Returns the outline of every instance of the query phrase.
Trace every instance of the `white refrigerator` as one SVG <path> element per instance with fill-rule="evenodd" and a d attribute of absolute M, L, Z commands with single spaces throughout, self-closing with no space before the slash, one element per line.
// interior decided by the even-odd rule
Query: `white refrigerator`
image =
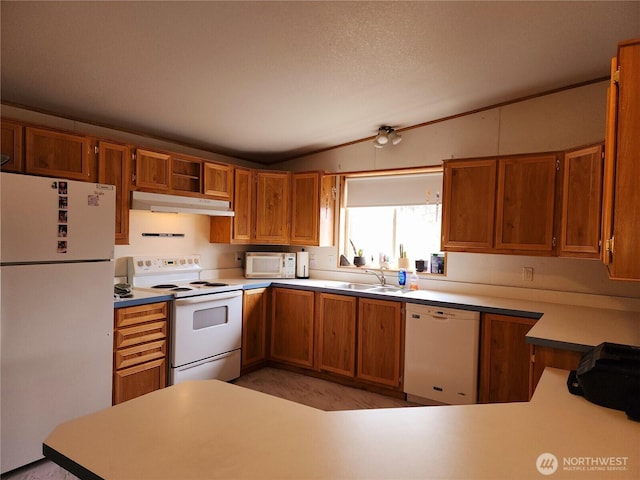
<path fill-rule="evenodd" d="M 113 330 L 113 266 L 115 199 L 115 186 L 7 173 L 0 174 L 0 263 L 1 321 L 0 340 L 1 374 L 0 380 L 1 410 L 0 460 L 2 473 L 42 458 L 42 442 L 57 424 L 111 406 Z"/>

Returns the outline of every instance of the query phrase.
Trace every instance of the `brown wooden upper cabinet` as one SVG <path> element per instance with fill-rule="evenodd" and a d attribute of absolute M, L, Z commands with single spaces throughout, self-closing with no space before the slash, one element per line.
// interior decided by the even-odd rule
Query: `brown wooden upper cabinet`
<path fill-rule="evenodd" d="M 444 251 L 456 251 L 517 254 L 550 255 L 554 252 L 555 244 L 554 230 L 557 169 L 560 165 L 556 154 L 535 154 L 483 159 L 448 160 L 444 162 L 443 224 L 442 247 Z"/>
<path fill-rule="evenodd" d="M 130 199 L 131 157 L 131 150 L 129 146 L 103 141 L 98 141 L 98 182 L 116 186 L 115 239 L 115 244 L 129 244 L 129 221 Z"/>
<path fill-rule="evenodd" d="M 255 171 L 256 188 L 255 197 L 254 223 L 253 243 L 285 245 L 289 243 L 290 233 L 290 205 L 289 201 L 290 189 L 290 173 L 277 171 Z"/>
<path fill-rule="evenodd" d="M 320 172 L 305 172 L 301 173 L 293 173 L 291 177 L 291 231 L 290 244 L 306 246 L 332 246 L 334 242 L 335 186 L 335 177 L 324 175 Z"/>
<path fill-rule="evenodd" d="M 14 172 L 22 172 L 23 168 L 23 136 L 24 128 L 22 125 L 6 120 L 2 119 L 1 124 L 1 133 L 0 148 L 2 156 L 2 164 L 0 167 L 1 171 Z"/>
<path fill-rule="evenodd" d="M 601 225 L 603 169 L 603 153 L 604 143 L 564 153 L 563 172 L 562 207 L 560 242 L 560 255 L 568 257 L 600 258 L 601 252 Z"/>
<path fill-rule="evenodd" d="M 235 167 L 233 173 L 233 198 L 232 200 L 234 215 L 233 217 L 219 217 L 215 216 L 210 218 L 210 242 L 215 243 L 250 244 L 253 238 L 253 217 L 255 197 L 255 188 L 256 184 L 253 170 L 239 167 Z"/>
<path fill-rule="evenodd" d="M 612 59 L 612 74 L 608 93 L 603 212 L 603 235 L 605 246 L 603 250 L 603 261 L 608 267 L 610 279 L 627 280 L 640 280 L 640 256 L 637 249 L 640 244 L 640 189 L 637 182 L 640 177 L 640 100 L 640 39 L 621 42 L 618 46 L 617 56 Z"/>
<path fill-rule="evenodd" d="M 167 154 L 163 153 L 140 149 L 136 149 L 134 160 L 135 165 L 134 170 L 133 184 L 137 189 L 146 190 L 163 193 L 168 193 L 171 188 L 171 156 Z"/>
<path fill-rule="evenodd" d="M 254 188 L 253 173 L 250 169 L 235 167 L 233 174 L 233 202 L 234 217 L 211 217 L 210 222 L 210 242 L 217 243 L 249 244 L 252 240 L 252 222 L 253 200 L 255 195 Z"/>
<path fill-rule="evenodd" d="M 204 161 L 203 166 L 203 194 L 207 196 L 226 201 L 232 201 L 233 197 L 233 166 Z"/>
<path fill-rule="evenodd" d="M 211 217 L 210 241 L 214 243 L 296 245 L 313 246 L 328 246 L 333 244 L 335 205 L 334 177 L 326 176 L 319 172 L 287 173 L 289 172 L 253 170 L 237 167 L 234 172 L 233 203 L 234 217 Z"/>
<path fill-rule="evenodd" d="M 510 158 L 502 158 L 498 160 L 498 171 L 495 232 L 495 249 L 502 250 L 551 254 L 556 244 L 554 236 L 554 222 L 556 175 L 559 165 L 556 155 L 536 155 Z"/>
<path fill-rule="evenodd" d="M 488 251 L 493 248 L 494 225 L 495 218 L 496 178 L 497 163 L 495 159 L 472 159 L 444 161 L 442 240 L 442 246 L 444 250 L 453 251 Z"/>
<path fill-rule="evenodd" d="M 266 244 L 285 245 L 289 244 L 290 234 L 290 172 L 268 171 L 235 168 L 234 178 L 233 217 L 210 217 L 210 242 L 215 243 L 257 244 Z"/>
<path fill-rule="evenodd" d="M 26 132 L 25 163 L 25 172 L 31 174 L 58 177 L 84 181 L 96 181 L 98 177 L 96 158 L 93 141 L 88 137 L 51 130 L 27 127 Z"/>

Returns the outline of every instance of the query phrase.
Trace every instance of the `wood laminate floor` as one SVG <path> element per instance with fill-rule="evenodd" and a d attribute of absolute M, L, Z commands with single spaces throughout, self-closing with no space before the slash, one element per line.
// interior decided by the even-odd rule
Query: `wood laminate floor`
<path fill-rule="evenodd" d="M 279 397 L 326 411 L 363 409 L 372 408 L 390 408 L 403 407 L 415 405 L 406 401 L 340 385 L 284 370 L 271 368 L 264 368 L 241 377 L 233 382 L 237 385 Z M 76 477 L 48 460 L 42 460 L 3 475 L 1 480 L 78 480 Z"/>

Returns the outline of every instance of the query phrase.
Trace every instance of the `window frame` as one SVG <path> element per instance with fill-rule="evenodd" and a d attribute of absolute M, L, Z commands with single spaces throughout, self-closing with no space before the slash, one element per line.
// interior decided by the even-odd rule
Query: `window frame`
<path fill-rule="evenodd" d="M 337 239 L 336 244 L 338 248 L 337 254 L 338 258 L 343 254 L 347 259 L 351 256 L 347 253 L 353 251 L 346 233 L 348 222 L 348 216 L 346 182 L 347 178 L 370 177 L 378 177 L 417 174 L 444 173 L 444 169 L 441 164 L 440 166 L 418 167 L 412 167 L 400 169 L 390 169 L 366 171 L 345 172 L 338 175 L 339 198 Z M 448 253 L 444 252 L 445 262 L 445 269 L 443 274 L 432 273 L 428 272 L 419 272 L 419 275 L 436 275 L 440 277 L 446 276 L 447 254 Z M 360 268 L 353 265 L 343 266 L 338 260 L 336 268 L 354 271 Z M 394 226 L 393 233 L 394 237 L 397 235 L 397 212 L 394 212 Z M 400 269 L 396 265 L 391 265 L 388 271 L 395 272 Z M 442 202 L 443 196 L 441 190 L 440 195 L 440 201 Z M 397 238 L 393 238 L 393 243 L 397 244 Z"/>

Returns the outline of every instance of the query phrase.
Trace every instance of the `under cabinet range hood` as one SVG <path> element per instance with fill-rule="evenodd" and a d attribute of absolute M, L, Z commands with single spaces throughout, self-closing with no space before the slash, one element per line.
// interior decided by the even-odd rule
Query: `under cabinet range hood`
<path fill-rule="evenodd" d="M 143 210 L 155 212 L 176 213 L 184 213 L 214 216 L 234 216 L 234 212 L 231 210 L 230 203 L 225 201 L 200 198 L 152 193 L 137 191 L 132 191 L 131 209 L 136 210 Z"/>

